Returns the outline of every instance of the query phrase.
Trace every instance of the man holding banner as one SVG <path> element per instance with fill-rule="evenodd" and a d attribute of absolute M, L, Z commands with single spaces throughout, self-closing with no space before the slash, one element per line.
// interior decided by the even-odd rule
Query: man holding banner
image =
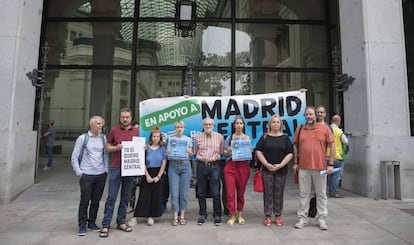
<path fill-rule="evenodd" d="M 127 232 L 132 231 L 132 228 L 126 224 L 126 212 L 128 205 L 128 201 L 131 193 L 131 189 L 134 182 L 135 176 L 121 176 L 121 154 L 123 146 L 121 141 L 132 141 L 134 136 L 138 136 L 139 134 L 138 129 L 131 125 L 132 117 L 132 111 L 128 108 L 123 108 L 120 113 L 120 124 L 111 128 L 108 138 L 106 146 L 107 151 L 113 153 L 111 162 L 109 186 L 107 199 L 105 203 L 104 217 L 102 223 L 102 228 L 99 236 L 104 238 L 108 236 L 110 226 L 114 210 L 115 202 L 117 198 L 120 185 L 122 184 L 120 202 L 118 209 L 117 220 L 117 229 Z"/>
<path fill-rule="evenodd" d="M 220 134 L 216 132 L 213 132 L 214 124 L 214 120 L 210 118 L 205 118 L 203 121 L 203 129 L 204 131 L 196 136 L 194 142 L 194 153 L 198 162 L 197 169 L 197 183 L 199 207 L 199 214 L 198 225 L 203 225 L 207 219 L 206 204 L 206 199 L 207 185 L 209 182 L 211 194 L 213 201 L 214 225 L 219 226 L 222 224 L 221 217 L 222 209 L 221 211 L 220 189 L 221 167 L 221 155 L 224 150 L 224 137 Z"/>

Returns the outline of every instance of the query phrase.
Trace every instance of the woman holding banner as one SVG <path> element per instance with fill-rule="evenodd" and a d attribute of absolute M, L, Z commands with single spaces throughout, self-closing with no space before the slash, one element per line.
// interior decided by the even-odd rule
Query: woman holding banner
<path fill-rule="evenodd" d="M 234 157 L 237 149 L 232 148 L 239 148 L 240 151 L 247 151 L 242 145 L 248 145 L 247 150 L 251 159 L 251 150 L 250 137 L 243 133 L 244 127 L 245 125 L 244 120 L 241 116 L 237 116 L 233 123 L 234 133 L 226 139 L 224 155 L 228 158 L 224 170 L 224 175 L 227 198 L 227 206 L 231 217 L 227 222 L 228 225 L 232 226 L 236 221 L 243 226 L 246 222 L 242 215 L 244 206 L 244 195 L 246 187 L 250 174 L 250 169 L 248 164 L 248 160 L 242 157 L 239 159 Z M 236 202 L 237 204 L 238 217 L 236 220 Z"/>
<path fill-rule="evenodd" d="M 191 177 L 192 173 L 191 164 L 189 160 L 189 157 L 193 156 L 192 143 L 190 138 L 184 135 L 185 125 L 183 121 L 177 121 L 174 126 L 176 135 L 170 137 L 168 142 L 167 153 L 169 161 L 168 174 L 169 184 L 173 214 L 171 225 L 175 226 L 182 225 L 186 225 L 185 213 L 187 209 L 187 199 L 190 186 Z M 180 217 L 177 216 L 180 212 Z"/>
<path fill-rule="evenodd" d="M 281 119 L 278 115 L 273 115 L 270 119 L 268 125 L 268 132 L 263 135 L 259 140 L 256 146 L 256 154 L 258 159 L 262 165 L 262 172 L 264 187 L 263 197 L 264 205 L 264 213 L 265 217 L 264 226 L 271 227 L 271 218 L 272 212 L 275 216 L 275 222 L 277 226 L 282 226 L 283 224 L 281 217 L 283 206 L 283 198 L 287 172 L 287 165 L 293 157 L 293 146 L 288 136 L 283 133 L 283 123 Z"/>
<path fill-rule="evenodd" d="M 162 195 L 163 191 L 162 189 L 164 180 L 162 177 L 166 167 L 166 149 L 163 145 L 160 128 L 156 125 L 152 130 L 149 137 L 148 144 L 145 155 L 146 161 L 145 177 L 141 179 L 139 198 L 134 213 L 134 217 L 127 224 L 131 226 L 137 224 L 137 217 L 147 217 L 147 225 L 153 225 L 154 223 L 153 217 L 160 217 L 162 214 Z"/>

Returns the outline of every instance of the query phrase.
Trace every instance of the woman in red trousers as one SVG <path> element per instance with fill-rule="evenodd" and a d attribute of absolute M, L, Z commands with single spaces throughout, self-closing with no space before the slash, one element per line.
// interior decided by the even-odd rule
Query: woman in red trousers
<path fill-rule="evenodd" d="M 250 137 L 243 133 L 243 131 L 245 124 L 243 118 L 239 116 L 237 116 L 234 121 L 233 125 L 234 129 L 233 134 L 226 139 L 224 155 L 228 158 L 224 169 L 225 184 L 227 196 L 227 202 L 229 213 L 231 216 L 227 223 L 228 225 L 232 226 L 236 221 L 243 226 L 246 222 L 242 215 L 244 206 L 244 195 L 246 187 L 250 174 L 250 169 L 248 164 L 248 160 L 238 160 L 236 161 L 232 159 L 232 151 L 236 150 L 232 148 L 232 140 L 233 142 L 233 146 L 236 147 L 238 142 L 235 141 L 245 140 L 250 141 Z M 236 216 L 236 208 L 238 212 L 237 219 Z M 251 153 L 251 147 L 250 150 Z"/>

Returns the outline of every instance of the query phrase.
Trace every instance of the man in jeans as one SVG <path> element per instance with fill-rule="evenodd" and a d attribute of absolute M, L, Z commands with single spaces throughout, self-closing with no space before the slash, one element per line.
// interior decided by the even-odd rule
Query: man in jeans
<path fill-rule="evenodd" d="M 334 139 L 332 134 L 330 128 L 321 123 L 316 123 L 316 111 L 314 107 L 308 106 L 305 111 L 306 124 L 296 129 L 294 136 L 294 162 L 293 169 L 295 173 L 299 170 L 299 195 L 300 193 L 299 208 L 297 212 L 299 220 L 295 225 L 295 228 L 300 229 L 304 227 L 308 221 L 307 217 L 309 208 L 311 191 L 312 182 L 316 193 L 317 207 L 317 214 L 316 219 L 321 230 L 327 230 L 326 218 L 328 214 L 326 189 L 327 179 L 326 175 L 320 175 L 320 170 L 327 170 L 328 175 L 333 172 L 335 153 L 335 148 Z M 328 147 L 330 148 L 328 166 L 326 163 L 326 152 Z M 301 132 L 299 136 L 299 131 Z"/>
<path fill-rule="evenodd" d="M 132 111 L 128 108 L 123 108 L 120 113 L 120 124 L 111 128 L 106 146 L 106 150 L 113 153 L 111 162 L 109 186 L 107 199 L 105 203 L 104 217 L 102 223 L 102 228 L 99 236 L 103 238 L 108 237 L 116 199 L 117 199 L 119 189 L 121 186 L 121 194 L 117 217 L 117 228 L 122 231 L 127 232 L 131 232 L 132 228 L 126 224 L 126 213 L 131 192 L 132 186 L 134 183 L 135 176 L 121 176 L 121 159 L 122 141 L 132 141 L 133 137 L 139 135 L 138 128 L 131 125 L 132 119 Z"/>
<path fill-rule="evenodd" d="M 222 135 L 213 131 L 214 125 L 214 121 L 209 118 L 203 119 L 203 126 L 204 132 L 196 136 L 194 142 L 194 153 L 198 162 L 197 169 L 197 183 L 199 207 L 199 214 L 198 225 L 203 225 L 207 219 L 206 204 L 206 200 L 207 184 L 210 184 L 211 195 L 213 200 L 214 220 L 214 225 L 218 226 L 222 224 L 221 219 L 221 212 L 222 214 L 220 197 L 221 173 L 221 155 L 224 150 L 224 139 Z"/>
<path fill-rule="evenodd" d="M 56 128 L 55 130 L 54 124 L 54 120 L 51 120 L 51 118 L 48 122 L 48 128 L 47 132 L 44 133 L 43 136 L 45 139 L 45 143 L 46 151 L 48 159 L 47 164 L 44 168 L 44 170 L 47 170 L 52 167 L 53 161 L 53 149 L 55 142 Z"/>
<path fill-rule="evenodd" d="M 78 227 L 79 225 L 78 235 L 83 237 L 86 233 L 86 227 L 94 231 L 99 231 L 100 229 L 95 223 L 100 202 L 104 189 L 108 167 L 108 154 L 105 148 L 106 137 L 101 132 L 105 121 L 99 116 L 93 116 L 89 121 L 90 129 L 86 134 L 80 135 L 77 139 L 72 153 L 71 160 L 72 167 L 79 180 L 81 195 L 81 199 L 79 204 L 78 219 Z"/>
<path fill-rule="evenodd" d="M 328 186 L 329 196 L 335 198 L 342 198 L 344 197 L 337 192 L 339 182 L 342 176 L 344 167 L 344 158 L 343 145 L 348 146 L 348 140 L 346 136 L 343 132 L 339 127 L 341 124 L 341 117 L 337 114 L 332 116 L 331 122 L 331 126 L 333 133 L 335 144 L 336 152 L 335 157 L 334 168 L 341 168 L 341 171 L 328 175 Z"/>

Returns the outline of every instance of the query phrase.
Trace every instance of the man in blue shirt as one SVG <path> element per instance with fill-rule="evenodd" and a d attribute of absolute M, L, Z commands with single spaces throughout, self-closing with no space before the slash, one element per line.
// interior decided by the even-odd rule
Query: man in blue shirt
<path fill-rule="evenodd" d="M 86 233 L 86 228 L 87 228 L 97 232 L 101 229 L 95 223 L 99 207 L 99 203 L 104 190 L 108 168 L 108 154 L 105 148 L 106 140 L 105 136 L 102 133 L 102 129 L 104 125 L 104 119 L 99 116 L 93 116 L 90 120 L 90 129 L 87 133 L 80 135 L 77 139 L 72 153 L 71 160 L 72 167 L 76 175 L 79 179 L 81 193 L 81 197 L 78 214 L 78 222 L 79 228 L 78 235 L 83 237 Z"/>

